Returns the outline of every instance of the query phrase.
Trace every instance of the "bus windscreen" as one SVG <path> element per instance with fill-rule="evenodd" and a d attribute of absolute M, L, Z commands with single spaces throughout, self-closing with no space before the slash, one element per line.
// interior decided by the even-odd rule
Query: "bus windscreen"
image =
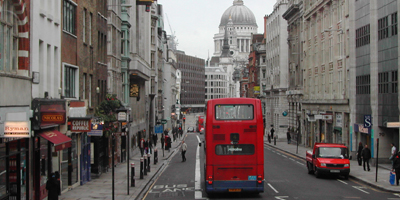
<path fill-rule="evenodd" d="M 233 145 L 229 144 L 225 145 L 226 144 L 222 144 L 220 145 L 216 145 L 215 147 L 215 151 L 216 155 L 253 155 L 255 150 L 255 148 L 253 144 L 237 144 Z"/>
<path fill-rule="evenodd" d="M 218 120 L 253 120 L 254 118 L 254 109 L 253 105 L 243 104 L 238 104 L 234 105 L 230 104 L 220 104 L 215 106 L 215 119 Z"/>

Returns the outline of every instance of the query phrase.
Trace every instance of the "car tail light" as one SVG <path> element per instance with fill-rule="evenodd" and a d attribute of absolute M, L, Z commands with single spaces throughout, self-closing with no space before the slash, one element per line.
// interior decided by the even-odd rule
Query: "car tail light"
<path fill-rule="evenodd" d="M 208 179 L 208 183 L 210 186 L 213 182 L 212 178 L 213 180 L 212 176 L 209 176 Z"/>
<path fill-rule="evenodd" d="M 258 175 L 257 180 L 258 184 L 261 184 L 262 182 L 262 176 L 260 175 Z"/>

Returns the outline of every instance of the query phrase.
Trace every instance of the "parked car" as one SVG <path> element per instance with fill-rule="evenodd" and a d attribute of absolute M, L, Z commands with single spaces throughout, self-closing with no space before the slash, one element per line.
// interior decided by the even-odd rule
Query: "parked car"
<path fill-rule="evenodd" d="M 194 127 L 188 127 L 187 132 L 194 132 Z"/>

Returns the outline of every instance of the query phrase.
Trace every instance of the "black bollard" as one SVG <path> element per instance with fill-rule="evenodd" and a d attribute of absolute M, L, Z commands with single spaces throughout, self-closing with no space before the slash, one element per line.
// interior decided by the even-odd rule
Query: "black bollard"
<path fill-rule="evenodd" d="M 148 156 L 148 160 L 147 165 L 148 163 L 147 172 L 150 172 L 150 165 L 151 159 L 151 155 L 149 152 Z"/>
<path fill-rule="evenodd" d="M 134 175 L 135 177 L 135 169 L 133 161 L 131 164 L 131 187 L 135 187 L 135 180 Z"/>
<path fill-rule="evenodd" d="M 276 138 L 274 136 L 274 145 L 276 145 Z"/>
<path fill-rule="evenodd" d="M 154 151 L 154 165 L 156 165 L 158 161 L 158 155 L 157 148 L 155 148 Z"/>
<path fill-rule="evenodd" d="M 143 174 L 144 176 L 143 171 L 144 159 L 143 158 L 144 157 L 140 158 L 140 179 L 143 179 Z"/>
<path fill-rule="evenodd" d="M 147 175 L 147 154 L 145 154 L 144 157 L 144 171 L 143 169 L 144 175 Z"/>

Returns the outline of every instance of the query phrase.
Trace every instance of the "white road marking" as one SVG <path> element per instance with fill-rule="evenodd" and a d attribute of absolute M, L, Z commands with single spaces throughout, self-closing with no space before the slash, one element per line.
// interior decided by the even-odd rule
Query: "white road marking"
<path fill-rule="evenodd" d="M 295 161 L 293 158 L 289 158 L 290 160 Z"/>
<path fill-rule="evenodd" d="M 298 161 L 296 161 L 297 163 L 304 166 L 305 164 Z"/>
<path fill-rule="evenodd" d="M 287 158 L 287 156 L 283 155 L 281 156 Z"/>
<path fill-rule="evenodd" d="M 195 173 L 195 199 L 202 199 L 203 197 L 202 198 L 201 186 L 201 181 L 200 176 L 201 178 L 200 171 L 200 158 L 199 149 L 200 149 L 199 145 L 197 145 L 196 156 Z M 199 136 L 197 136 L 199 143 L 201 142 Z"/>
<path fill-rule="evenodd" d="M 347 185 L 349 183 L 346 183 L 346 182 L 339 179 L 336 180 L 342 183 Z"/>
<path fill-rule="evenodd" d="M 367 194 L 371 194 L 368 192 L 361 189 L 364 189 L 364 187 L 358 186 L 354 186 L 352 187 Z"/>
<path fill-rule="evenodd" d="M 268 183 L 268 186 L 277 193 L 279 193 L 272 185 Z"/>
<path fill-rule="evenodd" d="M 289 196 L 276 196 L 275 198 L 279 200 L 281 200 L 289 198 Z"/>

